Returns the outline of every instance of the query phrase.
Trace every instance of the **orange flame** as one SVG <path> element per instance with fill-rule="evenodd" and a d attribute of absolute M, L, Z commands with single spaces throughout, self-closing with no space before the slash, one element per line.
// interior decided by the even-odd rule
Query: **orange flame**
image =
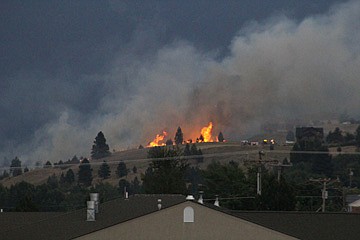
<path fill-rule="evenodd" d="M 166 144 L 162 142 L 165 138 L 167 136 L 167 132 L 165 131 L 164 130 L 162 134 L 157 134 L 154 140 L 147 145 L 147 147 L 163 146 L 167 145 Z"/>
<path fill-rule="evenodd" d="M 201 130 L 201 135 L 203 138 L 203 142 L 213 142 L 212 135 L 212 130 L 213 126 L 212 122 L 209 122 L 208 126 L 207 127 L 203 127 Z"/>

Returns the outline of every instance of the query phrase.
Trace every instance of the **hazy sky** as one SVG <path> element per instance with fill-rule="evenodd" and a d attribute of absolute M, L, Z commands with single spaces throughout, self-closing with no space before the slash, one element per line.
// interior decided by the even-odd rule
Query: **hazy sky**
<path fill-rule="evenodd" d="M 206 125 L 209 120 L 216 122 L 217 129 L 238 136 L 256 132 L 259 124 L 272 118 L 278 119 L 293 116 L 324 114 L 345 111 L 359 113 L 351 108 L 357 103 L 359 56 L 359 1 L 311 0 L 293 0 L 179 1 L 123 1 L 119 0 L 99 1 L 28 1 L 0 0 L 0 137 L 0 162 L 5 157 L 9 159 L 19 156 L 24 162 L 65 160 L 76 154 L 88 156 L 96 134 L 102 130 L 107 138 L 111 149 L 121 149 L 147 143 L 156 134 L 165 129 L 173 134 L 179 124 L 189 133 L 192 128 Z"/>

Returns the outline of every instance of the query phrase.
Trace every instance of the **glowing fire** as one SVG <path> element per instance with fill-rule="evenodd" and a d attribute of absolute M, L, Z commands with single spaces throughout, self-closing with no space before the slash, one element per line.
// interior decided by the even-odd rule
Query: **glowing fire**
<path fill-rule="evenodd" d="M 212 135 L 212 133 L 213 123 L 211 122 L 210 121 L 207 127 L 203 127 L 201 130 L 201 136 L 204 138 L 199 140 L 201 141 L 204 142 L 213 142 Z"/>
<path fill-rule="evenodd" d="M 167 145 L 166 144 L 162 142 L 165 138 L 167 136 L 167 132 L 165 131 L 164 130 L 162 134 L 157 134 L 154 140 L 147 145 L 147 147 L 163 146 Z"/>
<path fill-rule="evenodd" d="M 182 142 L 184 143 L 190 143 L 194 142 L 198 143 L 207 142 L 219 142 L 219 140 L 217 136 L 214 141 L 212 134 L 213 128 L 213 123 L 209 121 L 208 126 L 202 128 L 200 132 L 200 134 L 201 134 L 199 138 L 196 138 L 196 141 L 194 141 L 191 139 L 189 139 Z M 164 130 L 162 134 L 157 134 L 154 140 L 147 145 L 147 147 L 164 146 L 165 146 L 170 143 L 165 143 L 167 135 L 167 132 L 165 131 Z M 222 136 L 222 142 L 226 142 L 225 141 Z M 192 136 L 194 136 L 195 132 L 191 132 L 193 133 Z M 168 141 L 172 142 L 171 139 Z M 174 142 L 171 144 L 175 144 Z"/>

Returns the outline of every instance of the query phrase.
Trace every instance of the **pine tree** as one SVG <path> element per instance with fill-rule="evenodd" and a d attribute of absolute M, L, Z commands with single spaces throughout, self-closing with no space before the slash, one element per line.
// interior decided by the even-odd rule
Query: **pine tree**
<path fill-rule="evenodd" d="M 184 156 L 190 156 L 191 154 L 190 147 L 189 143 L 186 143 L 186 145 L 184 149 Z"/>
<path fill-rule="evenodd" d="M 224 138 L 222 132 L 220 132 L 218 136 L 218 141 L 220 142 L 224 142 L 225 139 Z"/>
<path fill-rule="evenodd" d="M 100 176 L 102 179 L 106 179 L 110 177 L 110 173 L 111 173 L 109 165 L 105 162 L 107 161 L 103 161 L 103 162 L 98 171 L 99 178 Z"/>
<path fill-rule="evenodd" d="M 13 177 L 14 175 L 14 177 L 22 174 L 21 162 L 19 158 L 17 157 L 16 157 L 11 161 L 10 170 L 10 175 L 11 173 Z"/>
<path fill-rule="evenodd" d="M 93 159 L 97 159 L 109 156 L 112 153 L 110 153 L 108 144 L 106 144 L 106 140 L 104 134 L 100 131 L 96 137 L 94 143 L 94 144 L 92 147 L 91 156 Z"/>
<path fill-rule="evenodd" d="M 174 140 L 176 145 L 184 143 L 183 142 L 183 134 L 181 129 L 180 126 L 179 126 L 175 135 L 175 136 Z"/>
<path fill-rule="evenodd" d="M 132 170 L 135 175 L 137 172 L 137 167 L 135 165 Z"/>
<path fill-rule="evenodd" d="M 73 184 L 71 183 L 75 182 L 75 175 L 72 169 L 69 169 L 66 173 L 65 177 L 65 181 L 70 184 Z"/>
<path fill-rule="evenodd" d="M 128 172 L 128 170 L 126 164 L 122 161 L 120 162 L 119 163 L 117 167 L 116 174 L 119 178 L 120 178 L 124 176 L 127 176 Z"/>
<path fill-rule="evenodd" d="M 49 161 L 47 161 L 44 166 L 44 168 L 51 168 L 52 166 L 51 162 Z"/>
<path fill-rule="evenodd" d="M 86 158 L 84 158 L 81 163 L 79 167 L 78 177 L 78 181 L 79 185 L 90 186 L 92 182 L 93 178 L 92 173 L 92 169 L 89 160 Z"/>

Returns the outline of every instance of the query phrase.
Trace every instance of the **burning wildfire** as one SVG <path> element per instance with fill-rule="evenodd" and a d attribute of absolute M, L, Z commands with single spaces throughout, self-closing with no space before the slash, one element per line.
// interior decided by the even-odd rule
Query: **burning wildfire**
<path fill-rule="evenodd" d="M 165 131 L 164 130 L 162 134 L 157 134 L 155 138 L 152 142 L 149 143 L 147 147 L 163 146 L 165 146 L 165 143 L 163 141 L 167 135 L 167 132 Z"/>
<path fill-rule="evenodd" d="M 212 135 L 212 130 L 213 126 L 212 122 L 209 122 L 208 126 L 207 127 L 203 127 L 201 130 L 201 135 L 203 139 L 200 139 L 201 142 L 213 142 Z"/>
<path fill-rule="evenodd" d="M 216 140 L 214 140 L 212 135 L 213 127 L 213 123 L 209 121 L 208 126 L 203 127 L 200 132 L 201 135 L 198 139 L 197 137 L 195 142 L 199 143 L 204 142 L 215 142 L 213 141 L 219 142 L 218 138 L 216 136 Z M 165 139 L 167 136 L 167 132 L 165 131 L 164 130 L 162 134 L 157 134 L 154 140 L 147 145 L 147 147 L 164 146 L 166 145 L 165 140 Z M 184 142 L 188 143 L 192 143 L 194 141 L 191 139 L 188 140 Z M 222 138 L 222 142 L 226 141 L 221 137 Z"/>

